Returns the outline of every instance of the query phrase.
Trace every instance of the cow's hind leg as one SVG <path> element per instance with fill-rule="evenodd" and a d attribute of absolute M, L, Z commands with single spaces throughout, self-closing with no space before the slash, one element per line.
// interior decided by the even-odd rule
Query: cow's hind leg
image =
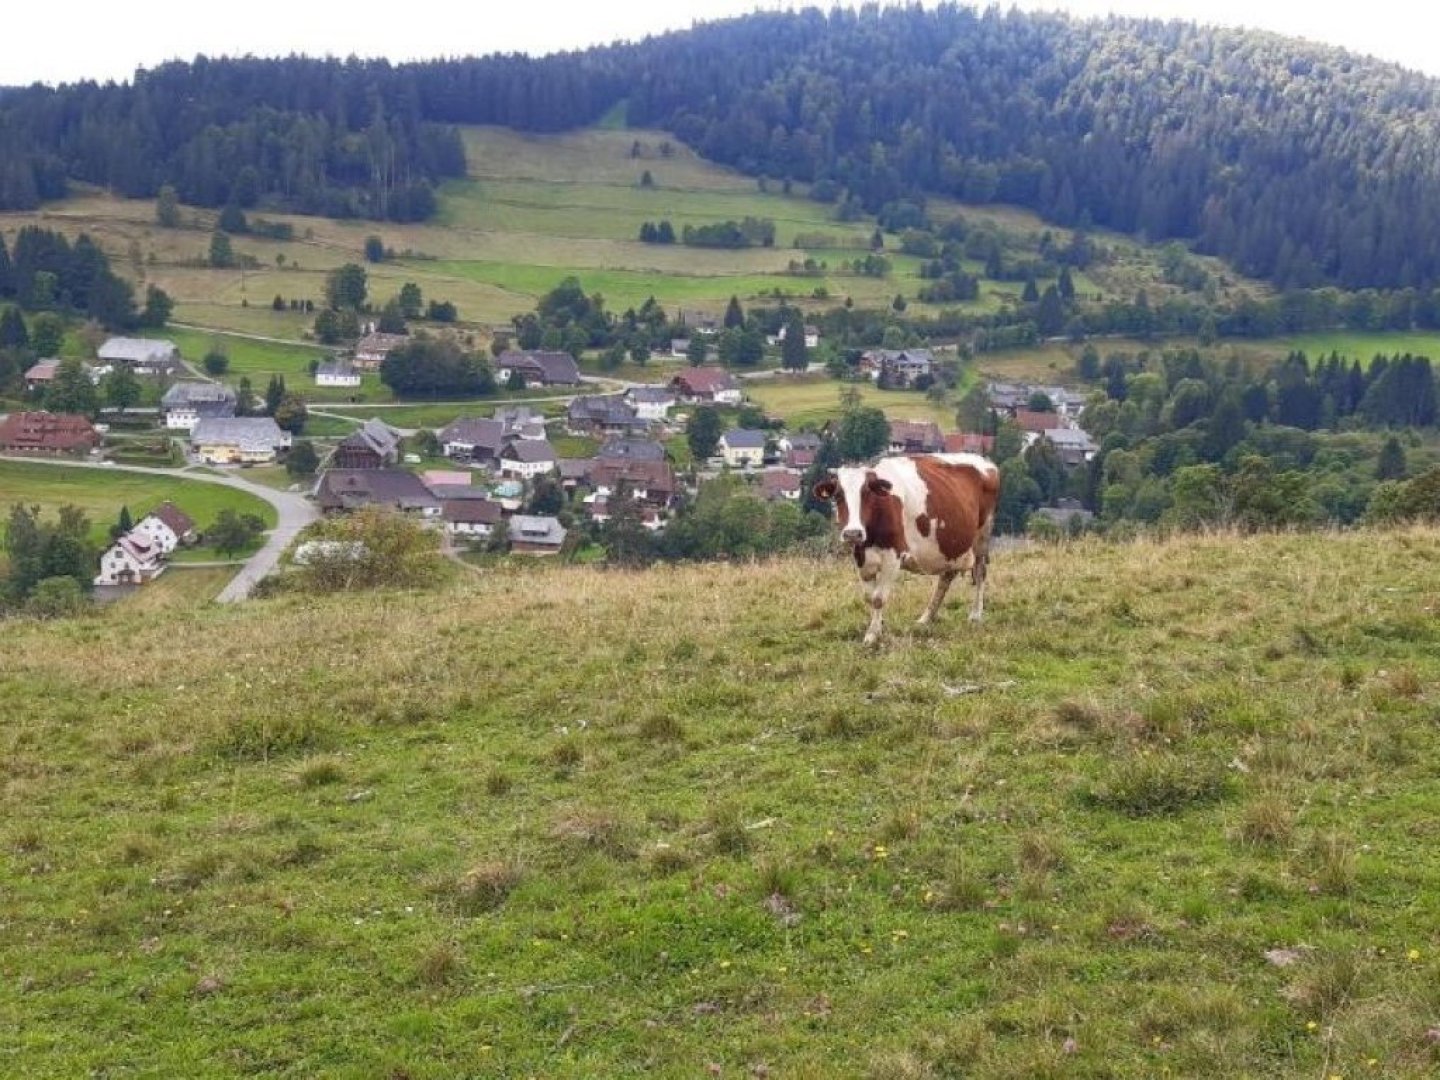
<path fill-rule="evenodd" d="M 988 549 L 993 521 L 992 517 L 982 528 L 976 539 L 973 551 L 974 561 L 971 570 L 971 578 L 975 588 L 975 598 L 969 618 L 973 623 L 983 620 L 985 584 L 988 574 Z"/>
<path fill-rule="evenodd" d="M 943 571 L 939 574 L 929 602 L 917 621 L 917 625 L 926 625 L 932 622 L 937 614 L 952 583 L 958 575 L 960 571 L 951 569 Z"/>

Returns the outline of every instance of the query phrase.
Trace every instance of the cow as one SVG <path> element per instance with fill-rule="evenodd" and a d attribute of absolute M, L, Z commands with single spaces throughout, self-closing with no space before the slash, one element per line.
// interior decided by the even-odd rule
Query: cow
<path fill-rule="evenodd" d="M 834 501 L 841 540 L 850 545 L 872 615 L 863 642 L 871 646 L 879 640 L 884 607 L 901 569 L 937 577 L 935 588 L 918 624 L 932 622 L 953 580 L 968 568 L 976 591 L 970 621 L 982 620 L 989 544 L 999 493 L 1000 475 L 993 461 L 967 452 L 887 456 L 869 467 L 842 467 L 817 483 L 812 491 L 817 499 Z"/>

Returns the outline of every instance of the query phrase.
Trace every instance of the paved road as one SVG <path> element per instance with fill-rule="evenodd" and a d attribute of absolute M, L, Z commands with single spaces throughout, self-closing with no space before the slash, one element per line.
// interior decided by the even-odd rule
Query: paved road
<path fill-rule="evenodd" d="M 277 512 L 277 527 L 269 532 L 266 543 L 246 561 L 240 571 L 216 598 L 224 604 L 246 599 L 257 583 L 275 568 L 282 554 L 303 528 L 320 517 L 317 507 L 298 493 L 280 491 L 251 482 L 239 476 L 195 471 L 188 467 L 181 469 L 118 465 L 1 455 L 6 460 L 33 462 L 64 468 L 85 468 L 183 478 L 227 487 L 249 493 L 269 503 Z"/>

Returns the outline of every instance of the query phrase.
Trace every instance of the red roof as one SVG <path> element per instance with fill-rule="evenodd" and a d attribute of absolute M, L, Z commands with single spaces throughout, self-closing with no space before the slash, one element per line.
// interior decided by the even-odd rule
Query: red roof
<path fill-rule="evenodd" d="M 1015 421 L 1022 431 L 1039 434 L 1063 425 L 1062 420 L 1056 412 L 1038 412 L 1025 409 L 1017 409 L 1014 416 Z"/>
<path fill-rule="evenodd" d="M 21 452 L 67 452 L 90 449 L 99 444 L 100 436 L 88 419 L 82 416 L 69 414 L 54 414 L 42 411 L 13 413 L 0 424 L 0 449 Z"/>
<path fill-rule="evenodd" d="M 944 438 L 944 451 L 950 453 L 969 453 L 988 454 L 992 451 L 994 443 L 994 436 L 957 432 L 946 434 Z"/>
<path fill-rule="evenodd" d="M 676 375 L 671 382 L 690 395 L 713 394 L 718 391 L 736 388 L 736 384 L 729 372 L 722 368 L 708 367 L 693 367 Z"/>
<path fill-rule="evenodd" d="M 166 501 L 150 513 L 161 521 L 179 538 L 183 538 L 194 530 L 194 522 L 184 512 L 179 510 L 173 503 Z"/>

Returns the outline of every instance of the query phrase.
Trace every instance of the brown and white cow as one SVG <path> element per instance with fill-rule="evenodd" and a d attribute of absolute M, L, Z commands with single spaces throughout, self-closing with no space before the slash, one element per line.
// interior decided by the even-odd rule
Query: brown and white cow
<path fill-rule="evenodd" d="M 852 546 L 862 585 L 873 613 L 863 642 L 874 645 L 881 631 L 884 606 L 901 570 L 937 576 L 934 592 L 918 623 L 924 626 L 933 620 L 954 578 L 969 568 L 976 592 L 970 617 L 973 622 L 982 619 L 989 544 L 999 494 L 1000 474 L 992 461 L 972 453 L 907 455 L 886 457 L 869 467 L 841 467 L 813 488 L 817 499 L 834 500 L 841 539 Z"/>

